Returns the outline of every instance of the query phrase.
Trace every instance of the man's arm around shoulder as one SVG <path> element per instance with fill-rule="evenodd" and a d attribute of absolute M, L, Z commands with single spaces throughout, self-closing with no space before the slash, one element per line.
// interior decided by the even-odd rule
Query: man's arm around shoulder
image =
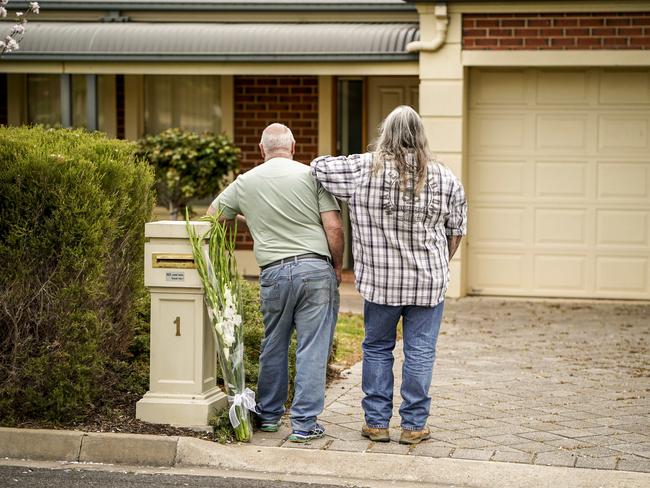
<path fill-rule="evenodd" d="M 343 254 L 344 246 L 344 237 L 341 217 L 339 211 L 327 211 L 320 214 L 323 226 L 326 236 L 330 253 L 332 257 L 332 263 L 337 279 L 337 283 L 340 284 L 341 280 Z"/>

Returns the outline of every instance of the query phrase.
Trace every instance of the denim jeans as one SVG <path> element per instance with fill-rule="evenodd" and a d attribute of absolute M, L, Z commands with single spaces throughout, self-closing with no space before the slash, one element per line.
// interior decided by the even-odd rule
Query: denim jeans
<path fill-rule="evenodd" d="M 288 350 L 294 326 L 297 336 L 295 391 L 290 413 L 293 430 L 309 431 L 315 427 L 317 415 L 323 411 L 327 367 L 339 306 L 339 296 L 335 274 L 331 265 L 325 261 L 317 259 L 304 259 L 268 268 L 262 271 L 260 278 L 261 307 L 265 326 L 265 335 L 261 346 L 257 412 L 261 421 L 276 422 L 283 416 L 288 393 Z"/>
<path fill-rule="evenodd" d="M 380 428 L 388 428 L 393 411 L 393 387 L 394 383 L 393 370 L 393 352 L 396 342 L 397 323 L 403 317 L 403 339 L 405 360 L 403 364 L 401 389 L 402 403 L 400 407 L 401 427 L 407 430 L 421 430 L 426 426 L 431 400 L 428 393 L 432 378 L 432 371 L 435 358 L 436 345 L 444 306 L 444 301 L 434 307 L 410 306 L 388 306 L 365 301 L 364 310 L 365 338 L 363 344 L 362 387 L 365 397 L 362 402 L 366 423 L 369 427 Z"/>

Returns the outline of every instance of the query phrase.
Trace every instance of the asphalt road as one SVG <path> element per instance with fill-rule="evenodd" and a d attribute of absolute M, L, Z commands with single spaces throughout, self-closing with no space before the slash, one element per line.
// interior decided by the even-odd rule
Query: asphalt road
<path fill-rule="evenodd" d="M 89 487 L 132 488 L 148 487 L 237 488 L 337 488 L 332 485 L 313 484 L 263 480 L 254 480 L 234 478 L 221 478 L 205 476 L 161 474 L 149 474 L 80 470 L 74 469 L 52 469 L 30 468 L 18 466 L 0 466 L 0 487 L 59 488 L 85 488 Z"/>

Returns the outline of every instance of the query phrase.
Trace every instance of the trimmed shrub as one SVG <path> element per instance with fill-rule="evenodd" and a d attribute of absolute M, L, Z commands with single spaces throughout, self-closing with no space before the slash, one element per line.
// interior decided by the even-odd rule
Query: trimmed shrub
<path fill-rule="evenodd" d="M 179 129 L 168 129 L 157 135 L 148 136 L 138 141 L 137 155 L 146 159 L 155 169 L 159 204 L 169 207 L 172 219 L 185 214 L 185 209 L 191 200 L 205 198 L 218 194 L 222 188 L 227 176 L 238 168 L 239 150 L 225 134 L 216 135 L 209 133 L 199 134 Z"/>
<path fill-rule="evenodd" d="M 107 386 L 116 382 L 109 377 L 112 363 L 129 357 L 138 316 L 138 300 L 145 300 L 142 281 L 144 224 L 150 218 L 154 200 L 153 173 L 148 165 L 134 156 L 135 147 L 132 143 L 107 139 L 104 135 L 80 130 L 0 127 L 0 261 L 4 264 L 0 278 L 0 424 L 9 425 L 28 419 L 67 422 L 82 418 L 98 404 L 99 400 L 112 395 Z"/>

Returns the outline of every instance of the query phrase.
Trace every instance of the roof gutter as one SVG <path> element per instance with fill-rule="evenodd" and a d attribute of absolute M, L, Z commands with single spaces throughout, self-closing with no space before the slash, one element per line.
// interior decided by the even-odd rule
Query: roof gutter
<path fill-rule="evenodd" d="M 435 33 L 433 39 L 424 41 L 422 40 L 412 42 L 406 45 L 407 52 L 434 52 L 441 48 L 446 41 L 449 19 L 446 3 L 437 3 L 431 10 L 431 6 L 417 7 L 420 14 L 420 34 L 421 38 L 425 36 L 427 29 L 424 28 L 425 24 L 425 16 L 433 15 L 433 21 L 435 28 Z"/>
<path fill-rule="evenodd" d="M 263 2 L 253 3 L 242 3 L 236 2 L 222 3 L 186 2 L 178 1 L 154 3 L 140 3 L 135 0 L 130 1 L 111 1 L 91 3 L 85 2 L 65 2 L 49 1 L 41 6 L 49 11 L 56 10 L 118 10 L 141 11 L 243 11 L 266 12 L 276 11 L 325 12 L 352 11 L 362 12 L 373 11 L 383 12 L 402 11 L 415 11 L 414 5 L 407 3 L 399 4 L 349 3 L 320 3 L 316 2 L 294 3 L 267 3 Z M 11 4 L 12 8 L 25 8 L 29 5 L 29 1 L 16 1 Z"/>
<path fill-rule="evenodd" d="M 2 58 L 8 61 L 83 61 L 106 62 L 176 62 L 180 63 L 191 62 L 325 62 L 394 62 L 417 61 L 417 55 L 406 53 L 361 53 L 357 54 L 337 53 L 310 53 L 288 54 L 217 54 L 189 53 L 172 54 L 166 53 L 155 54 L 135 53 L 31 53 L 22 51 L 6 55 Z"/>

